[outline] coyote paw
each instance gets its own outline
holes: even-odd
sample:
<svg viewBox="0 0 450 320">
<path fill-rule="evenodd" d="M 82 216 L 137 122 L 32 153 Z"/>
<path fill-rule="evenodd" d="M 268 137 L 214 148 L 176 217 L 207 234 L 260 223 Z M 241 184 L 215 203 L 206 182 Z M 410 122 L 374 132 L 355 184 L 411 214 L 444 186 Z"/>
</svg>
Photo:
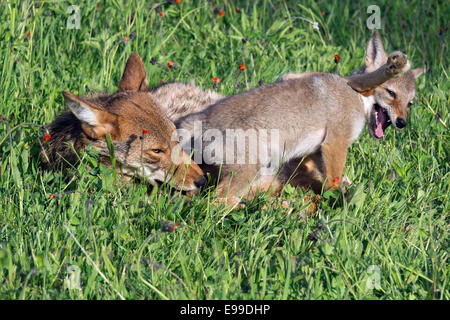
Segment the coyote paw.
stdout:
<svg viewBox="0 0 450 320">
<path fill-rule="evenodd" d="M 404 72 L 408 70 L 410 66 L 407 57 L 407 55 L 399 51 L 395 51 L 388 56 L 387 65 L 387 69 L 389 73 L 396 75 Z"/>
</svg>

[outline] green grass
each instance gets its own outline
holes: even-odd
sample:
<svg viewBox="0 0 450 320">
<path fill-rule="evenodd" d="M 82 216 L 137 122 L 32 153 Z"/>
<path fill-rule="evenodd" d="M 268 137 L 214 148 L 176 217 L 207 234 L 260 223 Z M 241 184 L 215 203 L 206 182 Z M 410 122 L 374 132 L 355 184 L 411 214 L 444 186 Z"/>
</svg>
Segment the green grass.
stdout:
<svg viewBox="0 0 450 320">
<path fill-rule="evenodd" d="M 389 127 L 382 142 L 371 139 L 366 129 L 349 151 L 345 172 L 353 182 L 346 194 L 326 195 L 316 215 L 309 218 L 298 214 L 304 206 L 301 196 L 287 190 L 283 196 L 295 203 L 290 211 L 263 206 L 275 200 L 262 195 L 245 208 L 232 212 L 220 206 L 212 206 L 212 192 L 204 192 L 189 202 L 181 197 L 168 197 L 162 192 L 148 193 L 145 184 L 115 184 L 110 170 L 100 167 L 93 171 L 88 168 L 88 159 L 94 160 L 88 151 L 73 180 L 68 180 L 59 173 L 43 171 L 38 157 L 39 143 L 43 138 L 37 127 L 16 125 L 23 123 L 49 124 L 65 107 L 61 93 L 65 88 L 79 95 L 94 91 L 114 92 L 118 83 L 127 57 L 136 50 L 143 58 L 151 85 L 157 85 L 161 79 L 187 81 L 193 78 L 204 88 L 213 88 L 213 76 L 222 79 L 217 90 L 228 95 L 256 86 L 261 79 L 267 84 L 288 71 L 316 71 L 335 72 L 333 54 L 340 54 L 339 74 L 346 75 L 362 65 L 367 41 L 372 33 L 366 26 L 368 1 L 304 1 L 303 6 L 297 1 L 208 2 L 198 1 L 165 2 L 160 8 L 148 1 L 101 1 L 99 8 L 94 0 L 80 3 L 81 30 L 66 29 L 68 1 L 24 1 L 0 1 L 0 112 L 12 128 L 10 137 L 4 120 L 0 128 L 0 299 L 298 299 L 449 299 L 448 233 L 449 229 L 449 136 L 448 127 L 449 83 L 448 20 L 450 5 L 448 1 L 379 1 L 383 28 L 380 32 L 388 52 L 398 49 L 407 53 L 414 68 L 426 65 L 427 73 L 418 79 L 416 101 L 410 113 L 406 130 L 398 132 Z M 67 288 L 68 268 L 79 270 L 80 289 Z M 191 74 L 150 64 L 152 56 L 165 65 L 170 59 Z M 370 289 L 365 281 L 377 278 L 368 268 L 379 268 L 379 288 Z M 320 23 L 320 31 L 313 30 L 309 23 L 293 17 L 303 17 Z M 246 77 L 237 70 L 241 63 L 247 64 Z M 225 12 L 222 18 L 212 10 L 214 5 Z M 166 223 L 181 223 L 171 233 Z M 437 111 L 446 125 L 436 121 Z M 242 38 L 249 39 L 242 52 Z"/>
</svg>

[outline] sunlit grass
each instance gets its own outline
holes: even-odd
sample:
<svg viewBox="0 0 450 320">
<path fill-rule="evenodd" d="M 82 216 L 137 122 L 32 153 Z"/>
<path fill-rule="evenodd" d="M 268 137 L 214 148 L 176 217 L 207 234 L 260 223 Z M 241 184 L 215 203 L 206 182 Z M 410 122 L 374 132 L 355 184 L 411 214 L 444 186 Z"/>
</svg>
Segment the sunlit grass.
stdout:
<svg viewBox="0 0 450 320">
<path fill-rule="evenodd" d="M 444 31 L 449 10 L 449 2 L 386 1 L 380 5 L 382 14 L 382 35 L 387 51 L 400 50 L 407 53 L 413 67 L 427 66 L 427 73 L 418 79 L 416 99 L 405 131 L 397 132 L 390 127 L 383 142 L 372 140 L 366 130 L 350 149 L 345 172 L 353 182 L 347 193 L 323 197 L 318 214 L 309 218 L 299 214 L 304 207 L 303 198 L 287 189 L 283 196 L 294 204 L 290 210 L 275 209 L 269 204 L 277 200 L 263 195 L 236 212 L 213 204 L 213 192 L 204 192 L 191 201 L 162 192 L 149 193 L 144 184 L 115 184 L 110 170 L 100 166 L 93 170 L 87 165 L 96 158 L 87 152 L 73 179 L 42 169 L 38 155 L 44 134 L 35 126 L 16 127 L 8 136 L 6 121 L 0 124 L 0 299 L 261 299 L 449 299 L 448 236 L 449 191 L 448 76 L 448 31 Z M 94 91 L 114 92 L 128 56 L 137 51 L 144 60 L 151 86 L 164 81 L 191 81 L 205 88 L 214 88 L 213 77 L 221 78 L 216 89 L 226 96 L 273 81 L 288 71 L 314 71 L 335 72 L 334 53 L 341 57 L 337 72 L 347 75 L 362 65 L 367 41 L 372 33 L 366 26 L 366 2 L 348 1 L 306 1 L 302 6 L 296 1 L 215 2 L 182 1 L 179 5 L 171 1 L 160 5 L 145 1 L 90 1 L 80 3 L 81 21 L 79 30 L 66 29 L 69 2 L 4 1 L 0 3 L 0 113 L 12 128 L 21 123 L 49 124 L 65 107 L 61 92 L 65 89 L 79 95 Z M 69 289 L 67 281 L 74 266 L 80 270 L 80 289 Z M 379 289 L 371 289 L 366 282 L 376 276 L 370 272 L 371 265 L 379 269 Z M 320 23 L 318 31 L 299 16 Z M 165 67 L 172 60 L 184 70 Z M 153 57 L 162 65 L 149 63 Z M 241 64 L 248 66 L 245 71 L 238 70 Z"/>
</svg>

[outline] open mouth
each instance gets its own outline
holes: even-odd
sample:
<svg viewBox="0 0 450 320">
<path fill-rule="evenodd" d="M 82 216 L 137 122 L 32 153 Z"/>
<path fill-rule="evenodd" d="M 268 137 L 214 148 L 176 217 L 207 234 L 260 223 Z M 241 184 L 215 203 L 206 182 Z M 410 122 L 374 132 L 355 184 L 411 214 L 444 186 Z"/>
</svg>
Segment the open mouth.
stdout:
<svg viewBox="0 0 450 320">
<path fill-rule="evenodd" d="M 373 112 L 371 124 L 371 130 L 372 136 L 373 136 L 377 139 L 381 139 L 384 135 L 384 131 L 390 124 L 391 126 L 391 121 L 389 116 L 387 110 L 377 104 L 375 104 L 373 110 Z"/>
</svg>

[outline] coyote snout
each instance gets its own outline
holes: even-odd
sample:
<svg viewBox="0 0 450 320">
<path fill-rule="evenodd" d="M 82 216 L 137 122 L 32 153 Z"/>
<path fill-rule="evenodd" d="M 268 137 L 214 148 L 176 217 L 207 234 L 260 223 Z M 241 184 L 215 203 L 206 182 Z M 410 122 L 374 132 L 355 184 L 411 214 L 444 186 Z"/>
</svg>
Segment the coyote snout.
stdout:
<svg viewBox="0 0 450 320">
<path fill-rule="evenodd" d="M 415 79 L 424 72 L 422 68 L 418 68 L 416 69 L 410 70 L 395 78 L 389 80 L 379 87 L 375 89 L 373 97 L 374 97 L 375 104 L 373 105 L 372 114 L 369 125 L 369 131 L 374 138 L 380 139 L 384 136 L 384 132 L 387 127 L 393 124 L 395 128 L 400 130 L 406 127 L 407 123 L 407 115 L 413 103 L 415 95 Z"/>
<path fill-rule="evenodd" d="M 175 126 L 159 108 L 148 89 L 145 68 L 138 54 L 132 54 L 128 61 L 122 78 L 119 84 L 118 93 L 90 98 L 80 98 L 67 91 L 63 92 L 69 111 L 64 113 L 53 122 L 50 127 L 51 139 L 42 153 L 43 160 L 54 165 L 74 164 L 79 160 L 71 147 L 67 146 L 66 142 L 72 143 L 77 153 L 90 144 L 100 153 L 100 161 L 111 166 L 109 149 L 106 136 L 110 137 L 114 150 L 114 155 L 123 174 L 130 177 L 136 176 L 153 184 L 157 182 L 171 182 L 176 189 L 189 191 L 194 190 L 205 184 L 205 179 L 201 170 L 180 147 L 177 138 Z"/>
<path fill-rule="evenodd" d="M 416 78 L 424 72 L 424 68 L 418 68 L 409 70 L 409 63 L 406 64 L 406 68 L 398 68 L 404 61 L 407 57 L 396 51 L 388 57 L 378 33 L 375 33 L 369 42 L 367 49 L 366 58 L 364 67 L 356 72 L 371 73 L 385 64 L 388 63 L 392 68 L 386 72 L 394 72 L 396 69 L 405 71 L 377 86 L 373 91 L 373 102 L 372 111 L 369 120 L 369 131 L 372 136 L 377 139 L 383 138 L 385 129 L 392 124 L 398 129 L 403 129 L 407 123 L 407 115 L 415 96 L 415 84 Z"/>
<path fill-rule="evenodd" d="M 171 136 L 173 140 L 169 140 L 165 142 L 157 141 L 151 141 L 155 138 L 148 136 L 148 145 L 143 153 L 145 161 L 143 165 L 146 169 L 145 175 L 148 181 L 152 183 L 159 182 L 172 183 L 177 189 L 187 191 L 192 191 L 201 187 L 206 183 L 206 179 L 203 175 L 203 172 L 200 168 L 180 146 L 176 138 L 176 130 L 172 124 L 172 129 Z"/>
</svg>

